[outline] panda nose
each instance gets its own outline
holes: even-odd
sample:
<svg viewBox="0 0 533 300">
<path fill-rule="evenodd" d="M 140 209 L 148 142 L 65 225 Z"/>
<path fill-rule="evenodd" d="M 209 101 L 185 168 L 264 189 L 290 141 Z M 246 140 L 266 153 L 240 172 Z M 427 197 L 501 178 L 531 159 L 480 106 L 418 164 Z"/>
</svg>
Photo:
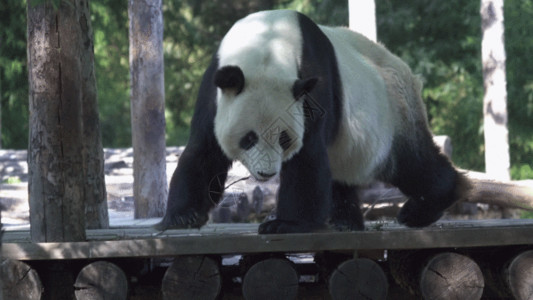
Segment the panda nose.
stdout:
<svg viewBox="0 0 533 300">
<path fill-rule="evenodd" d="M 259 171 L 258 174 L 259 175 L 262 177 L 267 178 L 267 179 L 272 177 L 276 175 L 276 173 L 266 173 Z"/>
</svg>

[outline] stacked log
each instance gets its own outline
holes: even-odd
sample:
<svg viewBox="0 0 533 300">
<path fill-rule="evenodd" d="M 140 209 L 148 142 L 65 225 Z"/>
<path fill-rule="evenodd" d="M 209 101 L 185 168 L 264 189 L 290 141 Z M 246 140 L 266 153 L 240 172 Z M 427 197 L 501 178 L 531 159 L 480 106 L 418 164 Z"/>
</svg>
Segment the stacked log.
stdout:
<svg viewBox="0 0 533 300">
<path fill-rule="evenodd" d="M 342 299 L 363 299 L 384 300 L 387 298 L 388 284 L 387 277 L 381 267 L 375 262 L 366 258 L 355 258 L 343 262 L 333 271 L 328 281 L 329 285 L 328 287 L 333 300 Z"/>
<path fill-rule="evenodd" d="M 485 284 L 483 275 L 480 268 L 475 261 L 464 255 L 452 252 L 446 252 L 436 253 L 432 251 L 390 251 L 389 258 L 391 272 L 397 283 L 402 287 L 418 297 L 424 299 L 440 299 L 444 300 L 449 299 L 481 299 Z"/>
<path fill-rule="evenodd" d="M 530 300 L 533 296 L 533 249 L 528 251 L 525 251 L 517 255 L 512 259 L 510 261 L 504 270 L 503 277 L 510 293 L 516 300 Z"/>
<path fill-rule="evenodd" d="M 259 300 L 278 299 L 296 299 L 298 293 L 299 283 L 299 276 L 292 262 L 284 258 L 267 258 L 252 265 L 247 271 L 243 279 L 242 288 L 243 295 L 245 299 L 255 299 Z"/>
<path fill-rule="evenodd" d="M 75 295 L 77 300 L 91 300 L 108 299 L 123 300 L 127 299 L 128 291 L 128 282 L 125 273 L 117 266 L 111 262 L 103 261 L 99 261 L 88 264 L 80 271 L 74 284 L 75 290 Z"/>
<path fill-rule="evenodd" d="M 480 255 L 482 269 L 485 275 L 491 296 L 501 298 L 510 298 L 518 300 L 528 300 L 533 299 L 533 250 L 526 247 L 515 247 L 509 248 L 505 248 L 490 250 L 488 254 Z"/>
<path fill-rule="evenodd" d="M 167 300 L 184 299 L 182 300 L 195 299 L 216 299 L 220 293 L 222 282 L 220 271 L 219 262 L 207 256 L 181 256 L 176 258 L 166 272 L 163 278 L 162 287 L 163 299 Z"/>
<path fill-rule="evenodd" d="M 4 299 L 15 300 L 40 300 L 43 292 L 43 286 L 37 272 L 26 263 L 16 260 L 6 259 L 1 263 L 0 268 L 1 279 L 3 287 L 3 295 Z"/>
</svg>

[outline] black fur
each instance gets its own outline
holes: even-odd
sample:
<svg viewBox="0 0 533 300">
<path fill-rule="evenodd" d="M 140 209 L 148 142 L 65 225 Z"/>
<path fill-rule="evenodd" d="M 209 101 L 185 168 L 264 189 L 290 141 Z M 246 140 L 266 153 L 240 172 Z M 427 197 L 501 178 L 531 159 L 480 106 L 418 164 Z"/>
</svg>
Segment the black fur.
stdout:
<svg viewBox="0 0 533 300">
<path fill-rule="evenodd" d="M 302 149 L 282 165 L 278 195 L 277 216 L 275 220 L 265 222 L 259 228 L 260 233 L 308 232 L 325 228 L 328 220 L 340 230 L 362 230 L 364 225 L 357 197 L 357 187 L 333 181 L 328 158 L 327 147 L 333 143 L 337 134 L 342 110 L 342 89 L 337 62 L 332 44 L 315 23 L 303 15 L 297 14 L 303 40 L 301 62 L 298 68 L 298 79 L 291 90 L 296 100 L 303 101 L 305 127 Z M 218 61 L 216 54 L 203 77 L 192 122 L 190 139 L 171 180 L 166 214 L 158 229 L 200 227 L 207 222 L 209 210 L 220 200 L 231 161 L 224 155 L 214 135 L 214 121 L 216 113 L 216 98 L 217 86 L 223 89 L 233 89 L 239 94 L 244 87 L 244 77 L 239 67 L 227 66 L 217 71 Z M 379 179 L 393 184 L 410 197 L 397 218 L 400 222 L 409 226 L 427 226 L 440 218 L 444 209 L 450 206 L 468 186 L 466 179 L 456 171 L 448 160 L 435 145 L 425 122 L 413 126 L 420 129 L 407 136 L 394 136 L 392 155 L 382 167 Z M 246 148 L 257 139 L 257 134 L 241 140 L 240 147 Z M 279 141 L 282 146 L 290 142 L 290 136 L 286 133 Z"/>
<path fill-rule="evenodd" d="M 332 192 L 333 206 L 330 223 L 338 230 L 344 231 L 345 230 L 351 231 L 356 230 L 364 230 L 364 222 L 362 213 L 360 207 L 357 191 L 358 190 L 356 186 L 352 186 L 342 183 L 336 181 L 332 181 Z"/>
<path fill-rule="evenodd" d="M 434 143 L 431 136 L 427 130 L 419 130 L 417 139 L 418 143 L 409 142 L 410 137 L 397 137 L 393 142 L 394 164 L 395 175 L 387 181 L 399 188 L 408 198 L 397 217 L 399 222 L 411 227 L 421 227 L 430 225 L 439 219 L 443 214 L 444 210 L 452 205 L 458 198 L 461 191 L 469 188 L 465 178 L 457 171 Z"/>
<path fill-rule="evenodd" d="M 235 94 L 239 94 L 243 90 L 245 81 L 244 75 L 242 71 L 239 67 L 235 66 L 225 66 L 216 71 L 215 76 L 213 81 L 216 86 L 220 88 L 224 91 L 229 90 L 234 90 Z"/>
<path fill-rule="evenodd" d="M 215 56 L 203 77 L 191 125 L 191 132 L 187 146 L 180 157 L 178 166 L 171 179 L 166 213 L 164 218 L 156 227 L 161 230 L 169 228 L 199 228 L 207 222 L 209 210 L 218 203 L 223 192 L 224 185 L 231 162 L 223 153 L 215 138 L 214 131 L 214 120 L 216 112 L 216 88 L 213 83 L 215 72 L 218 66 L 218 60 Z"/>
<path fill-rule="evenodd" d="M 304 147 L 292 158 L 282 165 L 279 189 L 276 220 L 268 221 L 259 227 L 259 233 L 266 233 L 309 232 L 325 228 L 331 209 L 331 174 L 327 152 L 327 146 L 332 143 L 338 130 L 338 122 L 341 118 L 341 85 L 337 63 L 333 47 L 330 41 L 314 22 L 302 14 L 298 14 L 298 19 L 303 39 L 301 64 L 299 68 L 299 75 L 300 79 L 318 78 L 311 91 L 306 94 L 304 108 L 308 109 L 305 120 Z"/>
<path fill-rule="evenodd" d="M 294 84 L 292 88 L 293 98 L 298 99 L 306 93 L 310 92 L 314 87 L 316 84 L 318 80 L 318 78 L 314 77 L 307 79 L 298 79 Z"/>
</svg>

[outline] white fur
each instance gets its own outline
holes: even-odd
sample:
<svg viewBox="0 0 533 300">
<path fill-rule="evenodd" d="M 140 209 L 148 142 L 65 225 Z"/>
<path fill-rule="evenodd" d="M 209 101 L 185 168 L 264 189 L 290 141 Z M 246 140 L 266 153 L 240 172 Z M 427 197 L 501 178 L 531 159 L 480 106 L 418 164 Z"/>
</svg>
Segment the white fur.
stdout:
<svg viewBox="0 0 533 300">
<path fill-rule="evenodd" d="M 282 162 L 290 158 L 301 149 L 304 130 L 303 109 L 301 103 L 293 98 L 291 89 L 297 77 L 298 58 L 301 52 L 301 38 L 297 22 L 296 15 L 290 11 L 272 11 L 253 14 L 237 22 L 222 40 L 218 54 L 220 67 L 231 65 L 239 66 L 242 70 L 245 78 L 244 90 L 238 95 L 223 92 L 219 89 L 217 95 L 217 113 L 215 119 L 215 134 L 222 149 L 229 158 L 240 160 L 257 179 L 265 179 L 258 173 L 280 173 Z M 239 147 L 239 140 L 252 129 L 260 138 L 256 146 L 246 152 Z M 291 147 L 284 152 L 278 142 L 280 131 L 287 131 L 292 140 Z"/>
<path fill-rule="evenodd" d="M 414 142 L 419 131 L 426 130 L 419 125 L 427 126 L 426 119 L 425 107 L 420 97 L 421 83 L 412 73 L 409 67 L 400 59 L 391 53 L 384 47 L 371 41 L 360 34 L 345 28 L 335 28 L 320 26 L 321 30 L 326 34 L 334 46 L 339 66 L 339 71 L 343 84 L 344 108 L 339 134 L 335 142 L 328 150 L 333 178 L 351 184 L 364 184 L 374 179 L 387 159 L 390 159 L 392 142 L 394 137 L 411 138 Z M 395 170 L 386 170 L 391 174 Z"/>
<path fill-rule="evenodd" d="M 375 171 L 387 158 L 391 148 L 394 129 L 393 125 L 395 121 L 392 117 L 392 109 L 387 95 L 385 83 L 373 63 L 367 60 L 350 41 L 351 37 L 346 31 L 338 28 L 319 26 L 333 44 L 338 62 L 339 73 L 343 84 L 343 111 L 339 131 L 334 143 L 328 148 L 328 152 L 333 179 L 350 184 L 365 184 L 375 176 Z"/>
<path fill-rule="evenodd" d="M 293 99 L 291 88 L 297 76 L 302 50 L 302 38 L 296 14 L 291 11 L 268 11 L 253 14 L 237 22 L 223 39 L 218 53 L 220 66 L 237 65 L 242 69 L 245 79 L 244 91 L 236 96 L 230 93 L 224 93 L 219 89 L 217 95 L 217 114 L 215 120 L 215 134 L 223 150 L 229 158 L 240 160 L 256 178 L 261 179 L 259 172 L 279 173 L 282 162 L 289 159 L 301 149 L 304 132 L 303 109 L 301 103 Z M 373 179 L 390 156 L 393 138 L 399 134 L 403 136 L 416 135 L 419 124 L 426 124 L 424 106 L 419 95 L 421 84 L 412 74 L 408 66 L 383 47 L 348 29 L 319 26 L 334 46 L 342 86 L 343 108 L 338 135 L 328 149 L 328 153 L 333 179 L 350 184 L 364 184 Z M 239 141 L 251 129 L 261 137 L 256 146 L 246 152 L 239 148 Z M 288 130 L 294 144 L 286 151 L 282 151 L 275 138 L 281 130 Z"/>
<path fill-rule="evenodd" d="M 421 123 L 427 126 L 426 119 L 425 107 L 420 97 L 421 83 L 412 73 L 409 67 L 400 59 L 391 53 L 384 47 L 371 41 L 360 34 L 345 28 L 335 28 L 320 26 L 321 30 L 326 34 L 334 46 L 339 66 L 339 71 L 343 85 L 344 109 L 339 134 L 336 138 L 335 142 L 328 150 L 333 179 L 351 184 L 364 184 L 374 179 L 386 160 L 390 158 L 393 138 L 400 135 L 404 138 L 411 138 L 414 142 L 419 131 L 427 128 L 420 128 Z M 391 173 L 395 170 L 385 170 Z"/>
</svg>

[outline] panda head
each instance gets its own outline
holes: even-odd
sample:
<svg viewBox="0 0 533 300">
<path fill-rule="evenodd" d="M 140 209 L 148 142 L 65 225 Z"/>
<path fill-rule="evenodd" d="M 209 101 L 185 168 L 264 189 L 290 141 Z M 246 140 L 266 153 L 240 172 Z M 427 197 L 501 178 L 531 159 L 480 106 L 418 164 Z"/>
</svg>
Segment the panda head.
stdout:
<svg viewBox="0 0 533 300">
<path fill-rule="evenodd" d="M 318 80 L 314 78 L 307 79 L 287 78 L 274 78 L 267 76 L 246 76 L 240 67 L 231 65 L 222 67 L 217 70 L 214 77 L 214 82 L 217 87 L 217 110 L 215 118 L 215 135 L 219 144 L 226 155 L 233 160 L 239 160 L 257 180 L 263 181 L 269 179 L 280 172 L 282 163 L 290 158 L 300 150 L 303 145 L 304 128 L 303 95 L 312 90 Z"/>
</svg>

